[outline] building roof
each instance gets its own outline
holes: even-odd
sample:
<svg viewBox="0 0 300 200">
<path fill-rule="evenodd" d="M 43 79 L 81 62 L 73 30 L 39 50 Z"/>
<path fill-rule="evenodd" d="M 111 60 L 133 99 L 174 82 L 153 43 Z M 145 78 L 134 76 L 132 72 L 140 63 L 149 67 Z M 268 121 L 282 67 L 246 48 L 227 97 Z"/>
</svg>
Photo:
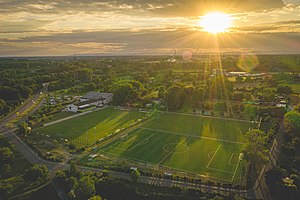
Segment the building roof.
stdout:
<svg viewBox="0 0 300 200">
<path fill-rule="evenodd" d="M 75 105 L 79 107 L 81 106 L 88 105 L 94 103 L 98 101 L 97 99 L 92 99 L 87 101 L 81 102 L 80 102 L 77 104 Z"/>
<path fill-rule="evenodd" d="M 106 99 L 112 96 L 114 94 L 110 93 L 106 93 L 94 92 L 89 92 L 89 93 L 81 97 L 81 99 L 88 99 L 93 100 Z"/>
</svg>

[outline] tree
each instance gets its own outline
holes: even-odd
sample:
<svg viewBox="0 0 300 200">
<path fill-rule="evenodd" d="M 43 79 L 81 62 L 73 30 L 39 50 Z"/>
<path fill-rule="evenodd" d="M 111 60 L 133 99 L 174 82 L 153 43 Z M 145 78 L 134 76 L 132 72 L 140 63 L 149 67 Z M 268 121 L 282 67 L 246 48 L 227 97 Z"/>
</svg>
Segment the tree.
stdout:
<svg viewBox="0 0 300 200">
<path fill-rule="evenodd" d="M 1 165 L 8 162 L 9 161 L 11 161 L 14 157 L 14 155 L 10 148 L 6 147 L 2 147 L 1 149 L 0 147 L 0 164 L 1 162 L 0 166 Z"/>
<path fill-rule="evenodd" d="M 242 101 L 244 98 L 244 92 L 239 92 L 237 91 L 233 93 L 232 99 L 236 101 Z"/>
<path fill-rule="evenodd" d="M 183 96 L 184 90 L 182 86 L 178 85 L 175 85 L 168 88 L 167 96 L 167 100 L 168 104 L 167 105 L 169 109 L 179 109 L 181 106 L 183 102 Z"/>
<path fill-rule="evenodd" d="M 33 182 L 38 180 L 43 181 L 45 181 L 49 179 L 49 172 L 46 166 L 44 165 L 39 165 L 35 164 L 30 168 L 26 170 L 24 174 L 24 178 L 25 180 Z"/>
<path fill-rule="evenodd" d="M 19 134 L 24 136 L 28 135 L 29 131 L 27 124 L 24 122 L 22 122 L 18 124 L 19 132 Z"/>
<path fill-rule="evenodd" d="M 5 86 L 4 87 L 0 87 L 0 97 L 5 101 L 17 102 L 21 99 L 21 95 L 19 91 L 19 90 L 16 89 L 11 87 Z"/>
<path fill-rule="evenodd" d="M 76 177 L 72 176 L 68 178 L 66 182 L 66 185 L 68 189 L 76 189 L 78 185 L 78 181 Z"/>
<path fill-rule="evenodd" d="M 293 93 L 292 88 L 290 86 L 286 85 L 278 85 L 277 88 L 277 93 L 282 94 L 289 95 Z"/>
<path fill-rule="evenodd" d="M 291 111 L 291 112 L 286 113 L 284 117 L 284 123 L 287 134 L 288 133 L 297 134 L 295 135 L 300 136 L 300 113 L 295 111 Z"/>
<path fill-rule="evenodd" d="M 102 200 L 102 197 L 98 195 L 94 196 L 88 199 L 91 200 Z"/>
<path fill-rule="evenodd" d="M 267 159 L 268 152 L 267 145 L 267 139 L 266 135 L 263 131 L 256 129 L 252 129 L 246 133 L 246 136 L 247 142 L 244 148 L 243 152 L 245 156 L 246 159 L 250 162 L 250 166 L 251 166 L 255 173 L 258 166 L 264 163 Z"/>
<path fill-rule="evenodd" d="M 13 185 L 8 183 L 6 184 L 0 184 L 0 199 L 5 199 L 5 197 L 13 191 Z"/>
<path fill-rule="evenodd" d="M 66 173 L 65 172 L 61 170 L 57 170 L 55 174 L 55 177 L 58 182 L 62 184 L 64 184 L 66 180 Z"/>
<path fill-rule="evenodd" d="M 66 195 L 71 199 L 75 199 L 76 198 L 76 194 L 75 194 L 74 190 L 70 190 L 68 194 Z"/>
<path fill-rule="evenodd" d="M 298 105 L 294 107 L 294 109 L 295 111 L 300 112 L 300 104 L 298 104 Z"/>
<path fill-rule="evenodd" d="M 75 192 L 77 197 L 80 199 L 84 199 L 84 200 L 89 198 L 93 195 L 95 194 L 95 184 L 91 177 L 87 176 L 83 176 L 79 181 L 78 187 L 77 187 Z"/>
<path fill-rule="evenodd" d="M 75 162 L 71 162 L 69 171 L 71 176 L 75 176 L 76 178 L 79 174 L 79 171 L 77 165 L 76 166 Z"/>
<path fill-rule="evenodd" d="M 129 83 L 124 83 L 120 84 L 116 84 L 112 87 L 114 87 L 113 91 L 114 95 L 114 103 L 117 105 L 125 105 L 128 103 L 132 103 L 136 101 L 138 97 L 138 94 L 134 87 Z"/>
<path fill-rule="evenodd" d="M 9 108 L 6 104 L 6 102 L 2 99 L 0 97 L 0 116 L 8 112 Z"/>
<path fill-rule="evenodd" d="M 10 164 L 4 164 L 1 169 L 1 173 L 5 175 L 9 174 L 11 172 L 11 168 Z"/>
<path fill-rule="evenodd" d="M 131 177 L 132 181 L 136 183 L 140 177 L 140 172 L 137 170 L 133 170 L 130 174 L 130 179 Z"/>
<path fill-rule="evenodd" d="M 85 68 L 81 69 L 77 71 L 78 79 L 84 82 L 88 82 L 91 81 L 93 72 L 93 70 L 89 68 Z"/>
</svg>

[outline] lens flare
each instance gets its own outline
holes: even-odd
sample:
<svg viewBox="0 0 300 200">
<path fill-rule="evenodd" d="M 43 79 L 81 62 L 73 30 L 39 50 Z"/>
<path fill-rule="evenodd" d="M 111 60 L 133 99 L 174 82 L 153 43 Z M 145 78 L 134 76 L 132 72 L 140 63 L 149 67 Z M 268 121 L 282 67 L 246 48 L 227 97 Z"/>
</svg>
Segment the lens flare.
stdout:
<svg viewBox="0 0 300 200">
<path fill-rule="evenodd" d="M 254 54 L 242 54 L 238 60 L 237 66 L 241 69 L 245 71 L 246 72 L 250 72 L 259 65 L 259 61 L 256 55 Z"/>
</svg>

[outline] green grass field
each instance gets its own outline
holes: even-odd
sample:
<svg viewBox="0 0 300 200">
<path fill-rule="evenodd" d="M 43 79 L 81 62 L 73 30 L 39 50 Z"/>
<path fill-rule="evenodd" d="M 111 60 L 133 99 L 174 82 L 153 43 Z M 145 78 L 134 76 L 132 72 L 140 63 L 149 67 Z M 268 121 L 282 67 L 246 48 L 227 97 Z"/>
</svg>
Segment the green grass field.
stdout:
<svg viewBox="0 0 300 200">
<path fill-rule="evenodd" d="M 300 84 L 290 84 L 288 85 L 292 88 L 293 92 L 294 93 L 295 93 L 299 94 L 300 92 Z"/>
<path fill-rule="evenodd" d="M 61 139 L 61 138 L 70 140 L 69 141 L 78 145 L 89 145 L 106 136 L 113 133 L 118 129 L 126 127 L 141 118 L 146 114 L 139 112 L 135 110 L 127 111 L 123 111 L 118 109 L 110 108 L 106 108 L 101 110 L 100 110 L 77 117 L 55 124 L 35 130 L 36 133 L 48 135 L 52 138 Z"/>
<path fill-rule="evenodd" d="M 43 122 L 44 124 L 59 120 L 61 119 L 75 115 L 76 114 L 72 112 L 62 111 L 64 112 L 60 112 L 52 115 L 51 119 L 48 119 Z"/>
<path fill-rule="evenodd" d="M 243 148 L 245 140 L 244 135 L 251 127 L 256 128 L 257 124 L 253 124 L 249 122 L 196 116 L 182 114 L 164 113 L 159 117 L 145 124 L 141 127 L 135 130 L 125 137 L 115 141 L 99 149 L 101 152 L 140 162 L 145 162 L 154 166 L 161 166 L 171 170 L 177 170 L 185 172 L 194 173 L 214 180 L 239 183 L 243 174 L 242 169 L 243 164 L 239 160 L 239 156 Z"/>
</svg>

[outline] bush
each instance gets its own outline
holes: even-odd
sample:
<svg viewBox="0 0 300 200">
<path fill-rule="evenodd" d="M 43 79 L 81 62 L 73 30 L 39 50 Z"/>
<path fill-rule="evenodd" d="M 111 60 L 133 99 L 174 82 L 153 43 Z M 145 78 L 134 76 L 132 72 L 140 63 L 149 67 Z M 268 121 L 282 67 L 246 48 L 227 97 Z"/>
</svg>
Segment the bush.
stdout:
<svg viewBox="0 0 300 200">
<path fill-rule="evenodd" d="M 39 165 L 35 164 L 30 168 L 25 171 L 24 175 L 24 179 L 27 181 L 33 182 L 38 181 L 45 181 L 49 179 L 49 172 L 46 166 L 42 165 Z"/>
</svg>

